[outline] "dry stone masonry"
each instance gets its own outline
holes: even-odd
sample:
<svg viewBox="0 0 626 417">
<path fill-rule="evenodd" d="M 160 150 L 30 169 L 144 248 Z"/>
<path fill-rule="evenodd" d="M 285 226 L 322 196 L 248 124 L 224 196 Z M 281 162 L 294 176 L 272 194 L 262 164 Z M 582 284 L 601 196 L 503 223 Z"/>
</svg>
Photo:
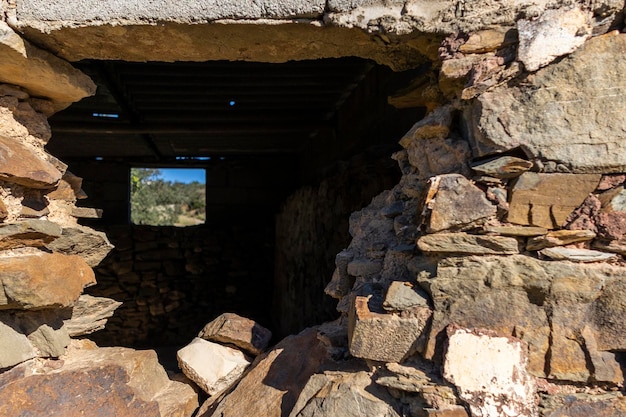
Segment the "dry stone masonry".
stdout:
<svg viewBox="0 0 626 417">
<path fill-rule="evenodd" d="M 0 4 L 0 414 L 125 416 L 272 417 L 354 416 L 415 417 L 615 417 L 625 415 L 626 289 L 626 124 L 624 1 L 397 1 L 129 2 L 10 0 Z M 227 312 L 205 326 L 177 355 L 183 375 L 168 376 L 153 352 L 117 347 L 99 348 L 88 340 L 71 340 L 100 329 L 120 303 L 81 294 L 96 282 L 92 267 L 100 266 L 124 297 L 134 299 L 134 331 L 184 304 L 184 294 L 163 281 L 212 266 L 211 243 L 197 237 L 197 250 L 167 245 L 167 231 L 143 231 L 150 236 L 133 240 L 130 227 L 119 232 L 120 257 L 101 264 L 111 247 L 106 236 L 77 223 L 76 199 L 85 197 L 79 179 L 43 148 L 51 136 L 46 117 L 93 92 L 93 84 L 63 59 L 182 60 L 228 59 L 273 61 L 346 55 L 370 58 L 398 70 L 429 63 L 406 90 L 390 98 L 390 103 L 404 108 L 423 107 L 429 111 L 399 142 L 401 147 L 393 156 L 403 174 L 398 183 L 349 217 L 350 244 L 338 254 L 325 292 L 337 301 L 338 318 L 289 336 L 268 349 L 270 333 L 256 322 Z M 299 193 L 303 200 L 321 198 L 318 192 Z M 294 227 L 293 246 L 303 238 Z"/>
</svg>

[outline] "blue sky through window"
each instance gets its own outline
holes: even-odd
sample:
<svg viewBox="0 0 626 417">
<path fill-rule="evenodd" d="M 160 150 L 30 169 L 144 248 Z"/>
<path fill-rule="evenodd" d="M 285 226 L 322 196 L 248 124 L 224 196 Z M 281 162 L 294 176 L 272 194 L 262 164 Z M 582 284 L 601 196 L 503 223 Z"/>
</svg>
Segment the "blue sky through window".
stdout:
<svg viewBox="0 0 626 417">
<path fill-rule="evenodd" d="M 159 168 L 163 180 L 172 182 L 189 183 L 196 181 L 203 184 L 206 183 L 205 169 L 177 168 Z"/>
</svg>

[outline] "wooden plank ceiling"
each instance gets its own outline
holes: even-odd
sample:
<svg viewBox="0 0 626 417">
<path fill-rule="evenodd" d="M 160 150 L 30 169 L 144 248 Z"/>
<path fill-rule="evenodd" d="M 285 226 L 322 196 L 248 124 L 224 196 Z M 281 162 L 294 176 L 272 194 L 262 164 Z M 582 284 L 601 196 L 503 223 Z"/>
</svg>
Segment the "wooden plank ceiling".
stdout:
<svg viewBox="0 0 626 417">
<path fill-rule="evenodd" d="M 296 153 L 321 130 L 331 128 L 337 109 L 373 68 L 372 63 L 359 59 L 344 58 L 276 64 L 219 61 L 199 63 L 138 63 L 107 61 L 83 61 L 75 65 L 92 77 L 99 87 L 96 94 L 51 117 L 53 138 L 47 146 L 51 153 L 65 160 L 92 158 L 120 159 L 137 162 L 170 162 L 181 158 Z"/>
</svg>

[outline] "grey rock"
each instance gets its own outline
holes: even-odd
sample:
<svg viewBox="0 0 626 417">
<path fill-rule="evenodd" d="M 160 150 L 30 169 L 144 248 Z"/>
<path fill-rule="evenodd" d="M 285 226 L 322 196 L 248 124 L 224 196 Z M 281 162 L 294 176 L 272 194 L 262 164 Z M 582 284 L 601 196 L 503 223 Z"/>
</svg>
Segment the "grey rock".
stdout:
<svg viewBox="0 0 626 417">
<path fill-rule="evenodd" d="M 2 345 L 2 349 L 0 349 L 0 370 L 6 369 L 33 358 L 37 356 L 37 353 L 25 335 L 11 326 L 7 324 L 0 318 L 0 344 Z"/>
<path fill-rule="evenodd" d="M 442 139 L 438 138 L 425 138 L 411 144 L 407 149 L 409 162 L 417 171 L 419 179 L 425 179 L 437 175 L 451 173 L 460 173 L 468 177 L 470 172 L 467 162 L 472 157 L 469 145 L 465 140 L 456 137 Z"/>
<path fill-rule="evenodd" d="M 26 220 L 21 222 L 11 223 L 6 223 L 0 224 L 0 249 L 10 249 L 27 246 L 36 247 L 41 247 L 53 241 L 61 235 L 61 227 L 55 223 L 45 220 Z"/>
<path fill-rule="evenodd" d="M 395 281 L 391 283 L 388 289 L 383 303 L 383 307 L 385 310 L 396 311 L 401 311 L 410 309 L 417 306 L 428 307 L 428 301 L 427 296 L 408 282 Z"/>
<path fill-rule="evenodd" d="M 540 249 L 566 245 L 578 242 L 585 242 L 593 239 L 597 236 L 593 231 L 587 230 L 558 230 L 556 231 L 551 231 L 545 235 L 531 238 L 526 245 L 526 250 L 540 250 Z"/>
<path fill-rule="evenodd" d="M 626 43 L 626 34 L 609 34 L 589 40 L 568 58 L 540 70 L 516 87 L 501 86 L 483 94 L 474 101 L 472 113 L 468 116 L 474 144 L 478 153 L 485 154 L 495 151 L 503 151 L 522 145 L 531 158 L 561 162 L 575 173 L 617 173 L 626 171 L 626 154 L 623 150 L 626 134 L 626 120 L 620 116 L 626 112 L 626 95 L 617 87 L 623 83 L 622 75 L 626 70 L 626 62 L 620 58 Z M 588 114 L 603 114 L 602 119 L 590 118 Z M 565 191 L 559 195 L 568 195 Z M 610 95 L 611 100 L 604 99 Z"/>
<path fill-rule="evenodd" d="M 518 241 L 514 238 L 499 236 L 490 236 L 472 235 L 462 232 L 457 233 L 439 233 L 422 236 L 417 241 L 418 248 L 422 251 L 428 253 L 443 253 L 466 254 L 482 255 L 497 254 L 514 254 L 519 253 Z"/>
<path fill-rule="evenodd" d="M 89 266 L 94 267 L 98 265 L 108 254 L 114 248 L 104 233 L 97 231 L 85 226 L 77 226 L 63 229 L 61 237 L 47 245 L 48 249 L 68 255 L 77 255 L 83 258 Z"/>
<path fill-rule="evenodd" d="M 39 357 L 59 357 L 65 353 L 65 348 L 70 344 L 70 338 L 62 320 L 67 317 L 68 311 L 52 309 L 45 309 L 34 311 L 25 312 L 15 311 L 4 311 L 0 312 L 0 321 L 6 326 L 8 326 L 25 335 Z"/>
<path fill-rule="evenodd" d="M 472 170 L 481 175 L 485 175 L 497 178 L 506 179 L 514 178 L 529 170 L 534 164 L 530 161 L 510 156 L 502 156 L 472 164 Z"/>
<path fill-rule="evenodd" d="M 556 247 L 552 248 L 547 248 L 540 251 L 540 254 L 554 260 L 567 260 L 575 262 L 605 262 L 617 259 L 617 255 L 593 250 L 572 248 Z"/>
<path fill-rule="evenodd" d="M 382 269 L 382 263 L 377 261 L 373 261 L 366 259 L 358 259 L 350 262 L 347 266 L 347 271 L 349 275 L 356 277 L 369 277 L 378 274 Z"/>
<path fill-rule="evenodd" d="M 426 229 L 430 233 L 448 230 L 460 230 L 469 228 L 480 224 L 490 217 L 496 215 L 496 207 L 487 200 L 483 191 L 462 175 L 456 174 L 446 174 L 431 179 L 431 190 L 429 190 L 425 204 L 430 209 L 430 213 Z"/>
<path fill-rule="evenodd" d="M 567 10 L 559 9 L 545 11 L 539 18 L 531 20 L 519 20 L 517 24 L 519 40 L 518 57 L 528 71 L 535 71 L 559 57 L 573 52 L 585 42 L 592 35 L 591 14 L 578 8 Z"/>
<path fill-rule="evenodd" d="M 258 355 L 266 349 L 272 336 L 271 331 L 252 320 L 240 316 L 233 313 L 223 313 L 204 327 L 198 336 L 203 339 L 220 343 L 225 344 L 233 345 L 253 355 Z"/>
<path fill-rule="evenodd" d="M 80 336 L 90 334 L 96 331 L 104 329 L 108 319 L 113 315 L 115 311 L 123 303 L 104 297 L 94 297 L 83 293 L 78 299 L 72 309 L 71 317 L 65 321 L 65 327 L 71 337 Z"/>
<path fill-rule="evenodd" d="M 533 237 L 535 236 L 544 235 L 548 233 L 548 229 L 540 227 L 524 226 L 496 226 L 488 225 L 483 227 L 484 232 L 493 233 L 505 236 Z"/>
</svg>

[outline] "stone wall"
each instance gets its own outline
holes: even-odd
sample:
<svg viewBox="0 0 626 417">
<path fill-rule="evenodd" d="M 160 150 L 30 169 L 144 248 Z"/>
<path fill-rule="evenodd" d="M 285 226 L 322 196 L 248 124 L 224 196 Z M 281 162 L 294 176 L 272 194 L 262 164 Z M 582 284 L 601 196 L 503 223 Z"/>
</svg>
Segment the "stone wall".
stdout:
<svg viewBox="0 0 626 417">
<path fill-rule="evenodd" d="M 107 235 L 116 247 L 105 260 L 95 269 L 98 285 L 88 289 L 88 293 L 95 296 L 109 297 L 123 303 L 109 320 L 106 329 L 90 337 L 100 345 L 107 346 L 116 345 L 142 347 L 180 346 L 192 339 L 205 324 L 226 311 L 234 312 L 254 319 L 268 327 L 273 327 L 270 315 L 272 301 L 273 255 L 274 248 L 272 219 L 259 216 L 253 220 L 235 219 L 229 222 L 182 228 L 120 225 L 107 228 Z"/>
</svg>

